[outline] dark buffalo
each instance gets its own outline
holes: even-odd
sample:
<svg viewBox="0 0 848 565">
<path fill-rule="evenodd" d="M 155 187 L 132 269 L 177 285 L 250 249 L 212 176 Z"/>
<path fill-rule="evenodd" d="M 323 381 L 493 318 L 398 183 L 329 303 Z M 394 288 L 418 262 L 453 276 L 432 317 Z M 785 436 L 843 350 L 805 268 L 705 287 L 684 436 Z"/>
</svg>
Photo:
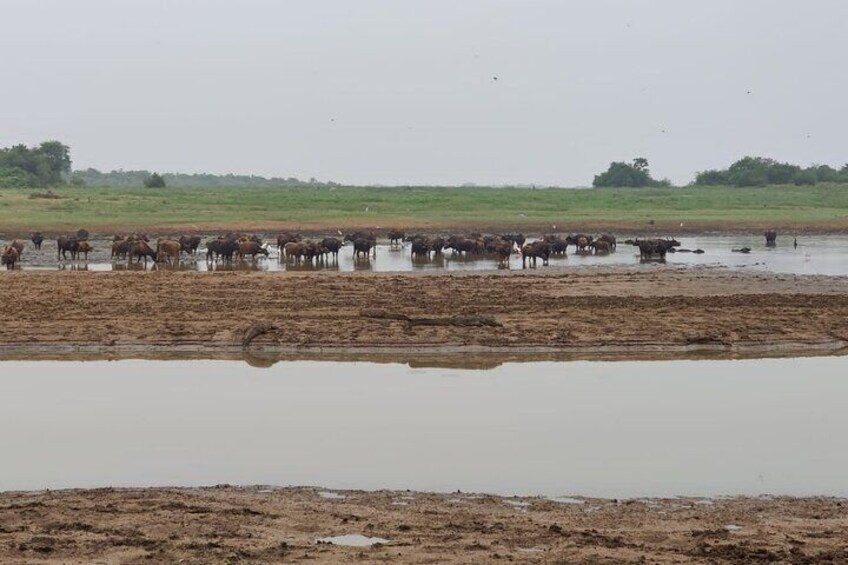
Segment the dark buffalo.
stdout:
<svg viewBox="0 0 848 565">
<path fill-rule="evenodd" d="M 551 252 L 550 245 L 546 242 L 541 240 L 524 245 L 521 250 L 522 256 L 522 264 L 523 268 L 527 268 L 527 260 L 528 258 L 532 260 L 532 266 L 536 268 L 537 259 L 540 258 L 543 260 L 543 267 L 548 265 Z"/>
<path fill-rule="evenodd" d="M 776 246 L 777 232 L 774 230 L 769 230 L 764 233 L 764 235 L 766 242 L 766 246 L 771 247 Z"/>
<path fill-rule="evenodd" d="M 371 251 L 374 246 L 374 241 L 370 238 L 359 237 L 352 240 L 353 241 L 354 255 L 354 259 L 359 259 L 361 254 L 368 258 Z"/>
<path fill-rule="evenodd" d="M 201 243 L 201 237 L 196 235 L 192 236 L 180 236 L 178 241 L 181 247 L 182 251 L 190 255 L 194 255 L 199 247 Z"/>
<path fill-rule="evenodd" d="M 611 251 L 611 246 L 609 242 L 602 239 L 598 239 L 593 242 L 589 246 L 593 248 L 596 255 L 601 254 L 609 254 Z"/>
<path fill-rule="evenodd" d="M 207 241 L 207 261 L 218 261 L 221 257 L 228 263 L 232 262 L 233 256 L 238 249 L 239 243 L 237 240 L 224 237 L 219 237 L 219 238 Z"/>
<path fill-rule="evenodd" d="M 281 257 L 283 256 L 282 251 L 287 243 L 300 241 L 304 238 L 299 234 L 286 232 L 278 235 L 276 239 L 278 247 L 281 252 Z"/>
<path fill-rule="evenodd" d="M 321 240 L 320 243 L 321 247 L 326 250 L 326 253 L 333 255 L 334 259 L 338 260 L 338 254 L 341 248 L 343 243 L 340 239 L 333 237 L 329 237 Z"/>
<path fill-rule="evenodd" d="M 679 241 L 672 239 L 638 239 L 633 243 L 640 248 L 640 257 L 642 261 L 647 261 L 657 257 L 663 262 L 670 248 L 681 246 Z"/>
<path fill-rule="evenodd" d="M 44 235 L 40 232 L 34 232 L 31 236 L 31 240 L 33 243 L 36 250 L 40 250 L 43 240 L 44 242 Z"/>
<path fill-rule="evenodd" d="M 543 235 L 542 240 L 550 245 L 551 253 L 553 255 L 565 255 L 567 252 L 567 248 L 569 244 L 567 240 L 560 237 L 560 236 L 550 234 L 548 235 Z"/>
<path fill-rule="evenodd" d="M 402 243 L 405 237 L 405 233 L 400 230 L 388 230 L 387 236 L 389 240 L 391 245 L 394 246 Z"/>
<path fill-rule="evenodd" d="M 526 241 L 526 237 L 521 233 L 509 233 L 500 235 L 501 239 L 511 242 L 515 247 L 515 248 L 520 250 Z"/>
<path fill-rule="evenodd" d="M 67 259 L 67 253 L 71 253 L 71 258 L 75 260 L 79 247 L 79 241 L 76 237 L 60 236 L 57 239 L 57 259 Z"/>
</svg>

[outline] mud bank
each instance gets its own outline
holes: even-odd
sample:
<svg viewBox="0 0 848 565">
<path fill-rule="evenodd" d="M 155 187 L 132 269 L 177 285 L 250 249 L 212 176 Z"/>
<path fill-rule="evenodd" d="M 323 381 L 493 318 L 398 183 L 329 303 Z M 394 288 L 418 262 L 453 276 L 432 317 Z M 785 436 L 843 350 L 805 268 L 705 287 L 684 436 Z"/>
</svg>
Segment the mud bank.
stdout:
<svg viewBox="0 0 848 565">
<path fill-rule="evenodd" d="M 0 494 L 0 559 L 4 563 L 170 563 L 361 562 L 433 562 L 488 563 L 501 560 L 518 562 L 677 563 L 841 563 L 848 560 L 848 517 L 845 500 L 830 498 L 753 498 L 612 500 L 575 498 L 512 498 L 466 493 L 438 494 L 403 491 L 328 491 L 322 488 L 222 487 L 186 489 L 109 489 Z M 323 537 L 357 535 L 383 540 L 373 546 L 353 547 L 318 542 Z"/>
<path fill-rule="evenodd" d="M 651 354 L 689 353 L 701 351 L 800 352 L 805 350 L 838 351 L 848 343 L 848 278 L 781 275 L 705 268 L 679 269 L 660 267 L 649 272 L 623 269 L 521 271 L 450 274 L 365 273 L 13 272 L 0 275 L 0 288 L 14 306 L 0 309 L 0 346 L 5 354 L 51 353 L 146 353 L 158 351 L 233 354 L 242 351 L 280 353 L 321 352 L 519 352 L 544 354 L 560 352 Z"/>
</svg>

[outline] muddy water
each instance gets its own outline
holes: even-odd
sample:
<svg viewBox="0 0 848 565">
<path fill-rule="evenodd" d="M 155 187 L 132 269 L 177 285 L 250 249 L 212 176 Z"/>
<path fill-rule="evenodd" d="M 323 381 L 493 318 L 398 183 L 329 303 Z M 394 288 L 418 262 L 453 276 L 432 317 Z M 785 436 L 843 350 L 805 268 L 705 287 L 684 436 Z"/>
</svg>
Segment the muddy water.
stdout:
<svg viewBox="0 0 848 565">
<path fill-rule="evenodd" d="M 579 495 L 612 497 L 741 494 L 848 495 L 848 456 L 844 434 L 848 427 L 848 357 L 743 361 L 575 362 L 508 363 L 487 372 L 444 368 L 418 369 L 395 364 L 312 362 L 283 362 L 265 370 L 227 361 L 0 362 L 0 490 L 106 486 L 243 484 L 320 485 L 330 488 L 456 490 L 559 497 Z"/>
<path fill-rule="evenodd" d="M 780 273 L 801 274 L 848 275 L 848 236 L 802 236 L 795 248 L 792 236 L 780 237 L 776 248 L 766 248 L 761 234 L 750 235 L 702 236 L 679 237 L 683 249 L 703 249 L 705 254 L 682 253 L 668 254 L 668 264 L 689 265 L 716 265 L 734 268 L 750 268 Z M 338 260 L 320 266 L 288 264 L 280 261 L 276 246 L 269 246 L 271 258 L 230 264 L 209 265 L 205 262 L 205 250 L 198 251 L 198 260 L 186 260 L 170 268 L 184 270 L 248 270 L 271 271 L 300 270 L 355 271 L 423 271 L 498 269 L 498 263 L 490 258 L 466 260 L 449 253 L 431 260 L 411 260 L 409 244 L 404 247 L 379 246 L 375 257 L 354 262 L 351 246 L 343 248 Z M 93 242 L 95 250 L 88 261 L 56 261 L 54 242 L 46 242 L 40 252 L 30 247 L 25 251 L 21 269 L 111 270 L 144 269 L 144 265 L 129 265 L 124 261 L 112 263 L 109 257 L 112 241 L 99 240 Z M 610 265 L 639 266 L 639 260 L 635 248 L 621 244 L 616 252 L 606 256 L 582 255 L 571 253 L 566 257 L 556 257 L 551 260 L 551 267 L 570 268 Z M 516 255 L 510 261 L 510 269 L 520 269 L 522 265 L 520 257 Z M 749 254 L 736 253 L 732 250 L 745 247 L 752 248 Z M 146 268 L 153 268 L 152 262 Z"/>
</svg>

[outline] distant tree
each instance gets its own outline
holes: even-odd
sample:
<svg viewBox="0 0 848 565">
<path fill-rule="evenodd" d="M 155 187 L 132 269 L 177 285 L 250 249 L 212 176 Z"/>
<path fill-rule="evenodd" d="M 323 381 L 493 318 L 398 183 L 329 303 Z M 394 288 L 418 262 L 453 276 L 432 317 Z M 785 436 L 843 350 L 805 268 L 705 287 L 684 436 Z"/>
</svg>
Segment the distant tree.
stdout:
<svg viewBox="0 0 848 565">
<path fill-rule="evenodd" d="M 87 185 L 86 181 L 80 174 L 74 173 L 71 177 L 69 181 L 69 185 L 76 187 L 83 187 Z"/>
<path fill-rule="evenodd" d="M 697 173 L 695 181 L 696 185 L 714 186 L 719 185 L 726 185 L 731 184 L 729 180 L 727 171 L 715 170 L 708 170 Z"/>
<path fill-rule="evenodd" d="M 39 187 L 61 185 L 70 171 L 71 164 L 69 148 L 57 141 L 47 141 L 36 147 L 29 148 L 22 144 L 0 149 L 0 174 L 3 178 L 3 184 L 10 186 Z"/>
<path fill-rule="evenodd" d="M 166 183 L 164 178 L 160 175 L 156 171 L 143 181 L 144 187 L 149 188 L 162 188 L 166 187 Z"/>
<path fill-rule="evenodd" d="M 795 185 L 800 186 L 811 186 L 817 184 L 818 180 L 817 171 L 815 167 L 812 167 L 798 172 L 795 176 L 793 181 Z"/>
<path fill-rule="evenodd" d="M 635 158 L 632 164 L 621 162 L 612 162 L 607 171 L 595 176 L 593 182 L 593 186 L 598 187 L 632 187 L 659 186 L 658 182 L 651 178 L 647 159 L 641 158 Z"/>
</svg>

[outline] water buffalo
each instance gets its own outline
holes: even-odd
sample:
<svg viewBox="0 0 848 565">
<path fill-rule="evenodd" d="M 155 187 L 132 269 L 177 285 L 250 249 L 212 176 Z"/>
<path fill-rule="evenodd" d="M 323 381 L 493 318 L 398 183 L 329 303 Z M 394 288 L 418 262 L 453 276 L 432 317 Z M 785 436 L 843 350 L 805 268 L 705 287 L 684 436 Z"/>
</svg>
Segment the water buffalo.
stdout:
<svg viewBox="0 0 848 565">
<path fill-rule="evenodd" d="M 586 234 L 576 234 L 574 235 L 570 235 L 565 238 L 567 245 L 574 245 L 576 248 L 576 252 L 585 252 L 589 244 L 591 244 L 594 240 L 593 236 Z"/>
<path fill-rule="evenodd" d="M 181 247 L 181 250 L 190 255 L 194 255 L 196 252 L 201 242 L 201 237 L 196 235 L 192 236 L 186 236 L 182 235 L 178 241 Z"/>
<path fill-rule="evenodd" d="M 367 240 L 369 248 L 376 258 L 376 249 L 377 239 L 374 232 L 360 232 L 362 231 L 344 235 L 343 239 L 354 243 L 354 256 L 358 258 L 358 254 L 356 250 L 356 240 Z M 360 243 L 360 249 L 365 245 Z"/>
<path fill-rule="evenodd" d="M 36 250 L 40 250 L 43 240 L 44 242 L 44 235 L 40 232 L 34 232 L 31 236 L 31 240 L 33 243 Z"/>
<path fill-rule="evenodd" d="M 269 252 L 260 244 L 255 241 L 250 240 L 248 241 L 239 242 L 237 254 L 239 258 L 243 260 L 247 255 L 251 256 L 255 261 L 258 255 L 269 256 Z"/>
<path fill-rule="evenodd" d="M 609 244 L 610 251 L 615 251 L 617 245 L 616 238 L 613 234 L 600 234 L 596 240 L 605 241 Z"/>
<path fill-rule="evenodd" d="M 9 270 L 14 269 L 15 264 L 19 258 L 18 250 L 10 245 L 6 247 L 3 253 L 0 257 L 0 264 L 4 265 Z"/>
<path fill-rule="evenodd" d="M 390 242 L 390 245 L 395 246 L 402 243 L 405 237 L 405 233 L 400 230 L 388 230 L 387 236 Z"/>
<path fill-rule="evenodd" d="M 771 247 L 776 246 L 777 232 L 774 230 L 769 230 L 764 233 L 764 235 L 766 242 L 766 246 Z"/>
<path fill-rule="evenodd" d="M 679 241 L 672 239 L 638 239 L 633 243 L 640 248 L 640 260 L 647 261 L 657 256 L 661 261 L 665 260 L 666 255 L 671 248 L 681 246 Z"/>
<path fill-rule="evenodd" d="M 359 259 L 361 254 L 368 258 L 371 251 L 374 246 L 374 241 L 369 238 L 360 237 L 353 239 L 354 258 Z"/>
<path fill-rule="evenodd" d="M 130 251 L 130 248 L 133 242 L 128 239 L 123 239 L 121 240 L 113 241 L 111 255 L 111 259 L 121 258 L 126 259 Z"/>
<path fill-rule="evenodd" d="M 515 244 L 513 240 L 499 239 L 490 246 L 490 250 L 498 260 L 501 265 L 505 266 L 509 266 L 509 260 Z"/>
<path fill-rule="evenodd" d="M 57 259 L 67 259 L 67 253 L 71 253 L 71 258 L 75 260 L 79 245 L 79 241 L 76 237 L 60 236 L 57 239 Z"/>
<path fill-rule="evenodd" d="M 411 254 L 413 258 L 421 258 L 425 257 L 429 259 L 432 252 L 432 247 L 430 238 L 425 236 L 420 236 L 412 240 L 411 249 Z"/>
<path fill-rule="evenodd" d="M 237 240 L 224 237 L 218 237 L 220 238 L 210 240 L 206 242 L 207 252 L 207 261 L 213 261 L 217 262 L 219 258 L 223 258 L 227 263 L 231 262 L 234 254 L 238 249 L 239 243 Z"/>
<path fill-rule="evenodd" d="M 594 241 L 589 246 L 593 248 L 596 255 L 601 254 L 609 254 L 611 251 L 611 247 L 610 243 L 606 240 L 598 239 Z"/>
<path fill-rule="evenodd" d="M 22 256 L 24 247 L 24 243 L 16 239 L 9 244 L 9 246 L 14 248 L 17 251 L 19 260 Z"/>
<path fill-rule="evenodd" d="M 156 262 L 166 262 L 169 266 L 175 264 L 179 264 L 180 255 L 183 250 L 183 245 L 179 240 L 167 239 L 157 239 L 156 258 Z"/>
<path fill-rule="evenodd" d="M 523 268 L 527 268 L 527 260 L 529 257 L 532 261 L 532 266 L 536 268 L 537 259 L 540 258 L 543 260 L 543 266 L 547 266 L 549 262 L 550 253 L 550 244 L 541 240 L 524 245 L 521 250 L 522 256 L 522 264 Z"/>
<path fill-rule="evenodd" d="M 326 250 L 326 253 L 333 255 L 335 260 L 338 260 L 338 254 L 342 246 L 342 242 L 340 239 L 333 237 L 328 237 L 321 240 L 320 243 L 321 247 Z"/>
<path fill-rule="evenodd" d="M 148 258 L 152 259 L 155 263 L 157 259 L 157 252 L 152 249 L 148 242 L 142 239 L 135 239 L 130 245 L 128 256 L 128 262 L 131 263 L 133 258 L 137 258 L 135 263 L 140 263 L 143 257 L 146 266 Z"/>
<path fill-rule="evenodd" d="M 285 257 L 287 261 L 293 261 L 296 263 L 300 263 L 301 259 L 307 254 L 307 246 L 305 242 L 301 241 L 290 241 L 284 244 Z"/>
<path fill-rule="evenodd" d="M 542 240 L 550 245 L 552 255 L 565 255 L 567 252 L 567 248 L 569 244 L 567 240 L 560 237 L 560 236 L 550 234 L 546 235 L 543 235 Z"/>
<path fill-rule="evenodd" d="M 485 250 L 485 245 L 481 235 L 478 239 L 478 234 L 472 234 L 469 236 L 459 236 L 453 235 L 448 238 L 443 249 L 452 249 L 454 253 L 463 254 L 467 257 L 471 255 L 481 255 Z"/>
<path fill-rule="evenodd" d="M 77 249 L 75 253 L 72 253 L 72 258 L 77 259 L 81 255 L 83 255 L 85 261 L 87 261 L 89 252 L 93 251 L 93 247 L 91 245 L 87 240 L 83 240 L 78 243 Z"/>
<path fill-rule="evenodd" d="M 526 237 L 521 233 L 509 233 L 500 235 L 501 239 L 511 242 L 515 247 L 515 248 L 520 250 L 526 241 Z"/>
<path fill-rule="evenodd" d="M 278 235 L 276 239 L 278 247 L 281 251 L 280 256 L 283 257 L 282 251 L 284 247 L 287 243 L 300 241 L 304 238 L 299 234 L 286 232 Z"/>
</svg>

